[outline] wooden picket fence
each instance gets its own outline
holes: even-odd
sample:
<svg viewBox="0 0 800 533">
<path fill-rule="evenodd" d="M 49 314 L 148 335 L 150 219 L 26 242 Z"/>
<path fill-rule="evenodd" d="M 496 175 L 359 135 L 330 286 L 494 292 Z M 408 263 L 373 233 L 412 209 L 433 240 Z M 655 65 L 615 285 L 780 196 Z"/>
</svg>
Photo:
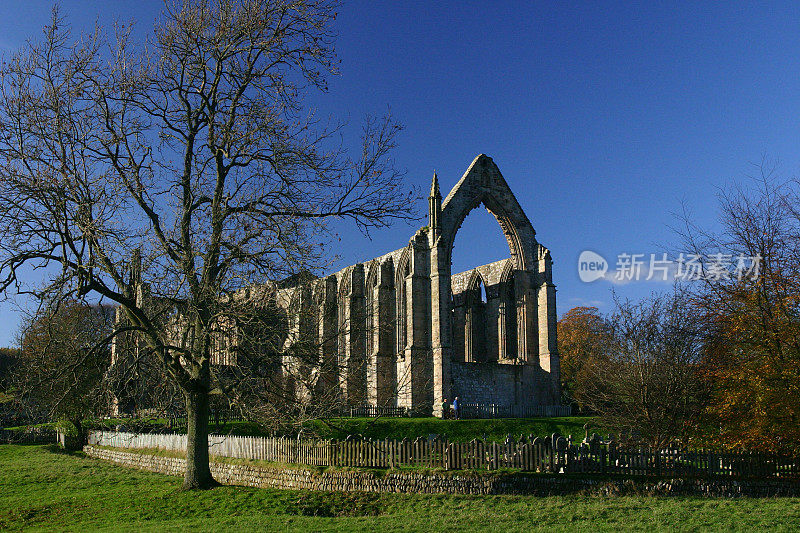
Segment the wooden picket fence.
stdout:
<svg viewBox="0 0 800 533">
<path fill-rule="evenodd" d="M 613 446 L 600 446 L 593 450 L 585 446 L 570 449 L 565 452 L 566 471 L 576 473 L 623 474 L 629 476 L 693 476 L 763 478 L 800 478 L 800 458 L 775 454 L 744 452 L 735 452 L 706 449 L 663 449 L 655 450 L 646 448 L 632 449 L 619 449 Z"/>
<path fill-rule="evenodd" d="M 663 449 L 622 449 L 613 442 L 572 443 L 571 439 L 559 436 L 531 438 L 518 440 L 508 439 L 503 443 L 476 440 L 469 442 L 451 442 L 440 438 L 408 440 L 369 440 L 350 439 L 344 441 L 286 437 L 247 437 L 212 435 L 208 438 L 211 455 L 305 465 L 390 468 L 399 467 L 418 467 L 451 470 L 481 469 L 485 470 L 512 469 L 523 471 L 551 473 L 578 473 L 635 476 L 684 476 L 768 478 L 800 478 L 800 458 L 776 455 L 708 450 Z M 98 431 L 90 434 L 89 444 L 126 448 L 155 448 L 178 451 L 185 451 L 185 435 L 171 434 L 144 434 Z"/>
<path fill-rule="evenodd" d="M 363 405 L 365 406 L 352 407 L 342 411 L 342 415 L 352 417 L 407 417 L 410 413 L 409 409 L 402 407 L 385 406 Z"/>
</svg>

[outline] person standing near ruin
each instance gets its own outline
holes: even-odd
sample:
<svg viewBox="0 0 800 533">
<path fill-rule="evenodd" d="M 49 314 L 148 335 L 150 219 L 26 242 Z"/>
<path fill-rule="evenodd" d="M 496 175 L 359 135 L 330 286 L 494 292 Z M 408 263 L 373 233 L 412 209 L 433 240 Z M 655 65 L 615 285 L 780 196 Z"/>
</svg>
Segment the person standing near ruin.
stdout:
<svg viewBox="0 0 800 533">
<path fill-rule="evenodd" d="M 450 418 L 449 413 L 450 409 L 450 405 L 447 399 L 445 398 L 442 403 L 441 406 L 441 413 L 442 419 L 446 419 Z"/>
<path fill-rule="evenodd" d="M 455 396 L 452 406 L 454 414 L 454 418 L 459 421 L 461 413 L 459 397 Z"/>
</svg>

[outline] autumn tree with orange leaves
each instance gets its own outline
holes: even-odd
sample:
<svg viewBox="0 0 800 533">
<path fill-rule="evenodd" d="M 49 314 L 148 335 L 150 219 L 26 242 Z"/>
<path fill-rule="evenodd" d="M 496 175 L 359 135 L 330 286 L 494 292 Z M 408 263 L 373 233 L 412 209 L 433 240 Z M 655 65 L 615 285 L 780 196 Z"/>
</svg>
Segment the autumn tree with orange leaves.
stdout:
<svg viewBox="0 0 800 533">
<path fill-rule="evenodd" d="M 684 243 L 695 253 L 707 258 L 719 254 L 732 258 L 732 266 L 738 257 L 756 257 L 756 267 L 743 276 L 733 271 L 721 276 L 706 276 L 696 289 L 694 297 L 707 333 L 703 372 L 713 397 L 708 412 L 713 442 L 727 447 L 769 451 L 798 452 L 800 448 L 800 201 L 798 181 L 780 181 L 773 167 L 762 162 L 750 186 L 735 186 L 720 194 L 722 231 L 715 233 L 707 232 L 693 224 L 689 216 L 685 216 Z"/>
<path fill-rule="evenodd" d="M 575 308 L 562 318 L 559 333 L 564 332 L 563 344 L 567 370 L 565 386 L 571 386 L 572 399 L 585 409 L 598 415 L 598 422 L 606 429 L 616 434 L 623 442 L 660 447 L 675 444 L 690 445 L 702 426 L 707 394 L 698 376 L 704 336 L 701 326 L 694 320 L 696 310 L 684 291 L 676 290 L 670 294 L 655 294 L 637 301 L 615 299 L 615 309 L 605 317 L 594 308 Z"/>
<path fill-rule="evenodd" d="M 560 359 L 560 370 L 562 394 L 565 402 L 576 404 L 579 408 L 583 407 L 576 400 L 576 392 L 585 387 L 586 381 L 592 374 L 590 370 L 592 366 L 599 364 L 606 358 L 606 351 L 611 340 L 611 335 L 609 326 L 596 307 L 575 307 L 564 314 L 557 324 L 557 334 Z"/>
</svg>

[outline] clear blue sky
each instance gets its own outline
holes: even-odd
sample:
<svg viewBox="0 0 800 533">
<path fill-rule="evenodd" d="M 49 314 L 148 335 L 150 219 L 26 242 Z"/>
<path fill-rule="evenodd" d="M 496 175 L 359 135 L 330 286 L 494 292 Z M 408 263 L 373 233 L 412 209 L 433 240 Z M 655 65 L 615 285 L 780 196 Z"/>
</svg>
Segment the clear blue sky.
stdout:
<svg viewBox="0 0 800 533">
<path fill-rule="evenodd" d="M 535 227 L 539 241 L 552 250 L 560 314 L 576 305 L 591 304 L 609 310 L 611 282 L 583 283 L 577 277 L 577 257 L 585 248 L 601 253 L 614 264 L 617 253 L 656 253 L 676 242 L 669 227 L 684 200 L 704 225 L 714 224 L 716 187 L 744 176 L 763 153 L 781 160 L 784 174 L 795 175 L 800 161 L 800 3 L 619 3 L 597 2 L 576 3 L 364 2 L 345 2 L 336 23 L 342 74 L 331 80 L 329 94 L 315 99 L 321 113 L 348 117 L 356 124 L 365 113 L 381 113 L 388 107 L 406 127 L 395 159 L 408 170 L 408 179 L 425 191 L 436 168 L 445 195 L 477 154 L 485 153 L 494 158 Z M 475 211 L 466 221 L 456 242 L 454 272 L 508 256 L 508 251 L 496 222 L 484 211 Z M 161 6 L 161 1 L 69 1 L 60 4 L 73 24 L 109 23 L 116 17 L 136 19 L 140 31 L 148 31 Z M 51 1 L 0 2 L 0 47 L 6 52 L 20 45 L 48 20 Z M 341 267 L 403 246 L 415 229 L 400 226 L 375 234 L 371 242 L 355 232 L 342 232 Z M 17 314 L 10 304 L 0 304 L 0 345 L 9 343 L 17 326 Z M 665 287 L 660 283 L 640 282 L 616 287 L 620 295 L 637 297 Z"/>
</svg>

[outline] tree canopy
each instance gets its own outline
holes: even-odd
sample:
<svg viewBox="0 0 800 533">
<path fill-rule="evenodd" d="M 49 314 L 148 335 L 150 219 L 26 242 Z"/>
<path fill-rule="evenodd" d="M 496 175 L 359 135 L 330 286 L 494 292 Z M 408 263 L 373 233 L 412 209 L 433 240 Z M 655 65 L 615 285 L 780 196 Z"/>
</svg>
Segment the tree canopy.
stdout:
<svg viewBox="0 0 800 533">
<path fill-rule="evenodd" d="M 339 128 L 319 119 L 307 104 L 310 91 L 326 91 L 326 77 L 335 73 L 334 36 L 330 28 L 336 5 L 328 0 L 190 0 L 167 4 L 148 42 L 135 42 L 129 26 L 119 25 L 111 37 L 100 27 L 90 34 L 75 36 L 56 11 L 43 36 L 10 57 L 0 70 L 0 250 L 0 289 L 31 293 L 42 299 L 53 293 L 98 299 L 119 306 L 122 319 L 116 323 L 116 334 L 136 333 L 144 348 L 139 353 L 155 355 L 184 397 L 189 420 L 186 489 L 214 484 L 208 467 L 207 430 L 209 396 L 217 381 L 211 362 L 216 329 L 242 308 L 239 290 L 254 284 L 266 285 L 291 274 L 324 266 L 327 253 L 324 245 L 331 220 L 350 220 L 364 231 L 411 216 L 411 196 L 390 156 L 401 127 L 389 117 L 365 120 L 361 147 L 353 158 L 336 141 Z M 43 284 L 27 285 L 19 272 L 32 265 L 52 274 Z"/>
</svg>

